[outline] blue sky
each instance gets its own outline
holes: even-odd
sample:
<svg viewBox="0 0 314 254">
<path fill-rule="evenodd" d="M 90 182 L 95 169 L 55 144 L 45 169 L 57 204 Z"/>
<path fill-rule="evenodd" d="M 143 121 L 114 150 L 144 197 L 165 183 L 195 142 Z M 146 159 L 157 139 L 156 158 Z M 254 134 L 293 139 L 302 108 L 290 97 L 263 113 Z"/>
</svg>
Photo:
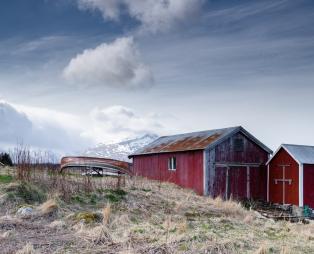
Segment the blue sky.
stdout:
<svg viewBox="0 0 314 254">
<path fill-rule="evenodd" d="M 101 142 L 111 142 L 152 132 L 165 135 L 174 133 L 242 125 L 273 149 L 283 143 L 314 144 L 312 132 L 314 107 L 314 2 L 309 0 L 248 1 L 212 0 L 132 0 L 5 0 L 0 3 L 0 121 L 2 127 L 0 134 L 1 144 L 4 149 L 14 146 L 18 139 L 39 149 L 50 149 L 63 153 L 72 153 Z"/>
</svg>

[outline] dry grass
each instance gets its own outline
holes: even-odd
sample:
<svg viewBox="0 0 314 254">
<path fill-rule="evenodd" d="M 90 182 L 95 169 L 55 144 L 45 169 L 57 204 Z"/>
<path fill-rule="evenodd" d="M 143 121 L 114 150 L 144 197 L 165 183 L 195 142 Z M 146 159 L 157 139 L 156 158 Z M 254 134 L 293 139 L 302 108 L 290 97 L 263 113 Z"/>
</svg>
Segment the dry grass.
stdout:
<svg viewBox="0 0 314 254">
<path fill-rule="evenodd" d="M 102 213 L 103 215 L 103 222 L 106 226 L 109 222 L 111 213 L 111 206 L 109 202 L 105 208 L 104 208 Z"/>
<path fill-rule="evenodd" d="M 255 253 L 256 254 L 268 254 L 268 250 L 265 246 L 261 246 Z"/>
<path fill-rule="evenodd" d="M 22 249 L 17 251 L 16 254 L 36 254 L 39 252 L 36 252 L 32 244 L 31 243 L 27 243 Z"/>
<path fill-rule="evenodd" d="M 284 246 L 281 248 L 280 254 L 292 254 L 288 247 Z"/>
<path fill-rule="evenodd" d="M 58 210 L 58 205 L 56 201 L 52 199 L 50 199 L 48 200 L 38 207 L 38 211 L 39 211 L 41 215 L 50 215 L 54 213 Z"/>
<path fill-rule="evenodd" d="M 85 179 L 81 176 L 72 174 L 60 176 L 42 173 L 36 178 L 31 178 L 30 184 L 34 185 L 43 192 L 48 199 L 40 204 L 35 203 L 34 206 L 39 215 L 53 214 L 56 216 L 37 216 L 27 219 L 19 219 L 14 216 L 18 206 L 23 205 L 15 202 L 13 206 L 1 206 L 0 216 L 6 216 L 0 219 L 0 243 L 3 253 L 13 253 L 20 249 L 26 249 L 26 244 L 31 243 L 38 252 L 45 253 L 183 253 L 213 253 L 218 254 L 241 253 L 254 253 L 258 254 L 269 253 L 313 253 L 314 247 L 314 224 L 305 225 L 282 222 L 277 222 L 256 216 L 255 212 L 244 209 L 241 204 L 232 200 L 225 201 L 220 198 L 201 197 L 188 190 L 183 189 L 171 184 L 157 182 L 135 177 L 127 179 L 122 189 L 116 189 L 118 179 L 109 177 Z M 0 185 L 0 197 L 8 189 L 7 185 Z M 87 184 L 88 188 L 83 187 Z M 17 183 L 13 182 L 11 186 Z"/>
<path fill-rule="evenodd" d="M 65 227 L 66 227 L 66 223 L 62 220 L 56 220 L 52 222 L 49 224 L 49 227 L 54 228 L 61 229 Z"/>
</svg>

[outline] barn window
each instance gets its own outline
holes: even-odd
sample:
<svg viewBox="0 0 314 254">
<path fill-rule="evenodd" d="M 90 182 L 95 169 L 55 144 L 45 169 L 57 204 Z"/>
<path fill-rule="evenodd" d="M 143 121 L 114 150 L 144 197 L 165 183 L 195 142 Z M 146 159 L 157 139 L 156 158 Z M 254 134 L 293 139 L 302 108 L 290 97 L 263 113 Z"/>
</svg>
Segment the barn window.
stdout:
<svg viewBox="0 0 314 254">
<path fill-rule="evenodd" d="M 234 141 L 234 151 L 239 152 L 243 152 L 244 150 L 244 140 L 241 138 L 235 138 Z"/>
<path fill-rule="evenodd" d="M 174 157 L 170 157 L 168 160 L 168 169 L 174 171 L 176 170 L 176 158 Z"/>
</svg>

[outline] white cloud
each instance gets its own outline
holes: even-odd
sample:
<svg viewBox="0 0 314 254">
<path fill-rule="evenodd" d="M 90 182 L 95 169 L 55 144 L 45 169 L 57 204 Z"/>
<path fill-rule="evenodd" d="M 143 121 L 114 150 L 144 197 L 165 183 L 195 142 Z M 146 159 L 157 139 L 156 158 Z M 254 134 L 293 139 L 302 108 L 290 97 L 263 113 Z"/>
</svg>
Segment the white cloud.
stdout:
<svg viewBox="0 0 314 254">
<path fill-rule="evenodd" d="M 36 38 L 36 39 L 24 42 L 21 43 L 16 46 L 14 51 L 12 51 L 12 54 L 16 55 L 25 53 L 29 53 L 40 50 L 44 51 L 50 50 L 54 48 L 58 45 L 60 45 L 68 41 L 70 37 L 64 36 L 42 36 L 44 37 Z"/>
<path fill-rule="evenodd" d="M 99 143 L 117 142 L 125 139 L 137 137 L 149 133 L 159 133 L 163 128 L 159 122 L 160 118 L 154 114 L 149 114 L 141 116 L 129 108 L 121 106 L 112 106 L 105 108 L 94 108 L 88 115 L 81 117 L 67 113 L 63 113 L 46 109 L 12 104 L 0 100 L 0 150 L 12 149 L 19 143 L 26 145 L 35 150 L 47 150 L 52 151 L 61 156 L 67 154 L 77 154 L 89 147 L 94 146 Z"/>
<path fill-rule="evenodd" d="M 9 104 L 3 101 L 0 101 L 0 141 L 3 143 L 12 142 L 17 142 L 23 137 L 27 137 L 30 133 L 32 130 L 32 123 L 24 113 L 18 111 L 13 107 Z"/>
<path fill-rule="evenodd" d="M 120 38 L 111 43 L 104 43 L 93 49 L 87 49 L 82 53 L 73 58 L 64 70 L 63 74 L 66 79 L 67 80 L 74 83 L 79 83 L 87 85 L 97 85 L 132 88 L 147 87 L 153 85 L 153 77 L 149 67 L 144 64 L 141 60 L 132 37 L 123 37 L 125 38 Z"/>
<path fill-rule="evenodd" d="M 82 9 L 99 10 L 105 19 L 118 20 L 122 12 L 126 10 L 131 17 L 141 22 L 143 28 L 152 32 L 158 32 L 168 30 L 176 24 L 181 22 L 190 21 L 193 16 L 199 11 L 205 0 L 78 0 L 79 6 Z"/>
<path fill-rule="evenodd" d="M 130 15 L 142 23 L 144 29 L 151 31 L 155 33 L 161 31 L 165 31 L 171 29 L 175 24 L 187 21 L 191 21 L 192 16 L 199 10 L 203 1 L 201 0 L 148 0 L 144 1 L 140 0 L 126 0 Z"/>
<path fill-rule="evenodd" d="M 121 1 L 119 0 L 78 0 L 79 8 L 85 10 L 83 9 L 99 10 L 101 11 L 104 18 L 105 19 L 110 18 L 108 19 L 117 20 L 120 14 L 120 7 Z"/>
<path fill-rule="evenodd" d="M 14 148 L 18 143 L 22 143 L 34 149 L 55 151 L 58 154 L 69 153 L 75 151 L 79 151 L 90 145 L 90 141 L 80 136 L 80 131 L 74 128 L 62 126 L 56 117 L 57 113 L 52 114 L 52 111 L 42 109 L 37 111 L 32 108 L 28 108 L 10 104 L 1 100 L 0 105 L 0 150 Z M 37 113 L 41 111 L 46 112 L 44 116 Z M 64 121 L 70 121 L 72 118 L 65 118 Z M 62 112 L 59 116 L 62 117 Z"/>
<path fill-rule="evenodd" d="M 163 128 L 158 118 L 154 114 L 150 114 L 142 116 L 139 115 L 131 109 L 120 105 L 116 105 L 105 108 L 95 108 L 91 111 L 90 116 L 90 128 L 85 132 L 83 134 L 84 137 L 97 137 L 97 139 L 109 142 L 116 142 L 124 139 L 137 137 L 147 133 L 159 133 Z"/>
</svg>

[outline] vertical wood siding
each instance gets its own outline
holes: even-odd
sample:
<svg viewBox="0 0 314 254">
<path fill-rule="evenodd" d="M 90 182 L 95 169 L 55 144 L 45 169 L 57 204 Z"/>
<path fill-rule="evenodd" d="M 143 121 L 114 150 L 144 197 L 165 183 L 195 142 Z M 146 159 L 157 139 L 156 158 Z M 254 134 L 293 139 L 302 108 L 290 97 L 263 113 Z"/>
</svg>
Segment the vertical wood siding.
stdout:
<svg viewBox="0 0 314 254">
<path fill-rule="evenodd" d="M 203 185 L 203 150 L 198 151 L 190 151 L 170 153 L 166 153 L 147 155 L 138 155 L 133 158 L 133 168 L 134 174 L 146 177 L 150 179 L 171 182 L 183 187 L 191 189 L 202 196 L 204 192 Z M 168 159 L 172 157 L 176 157 L 176 171 L 172 171 L 168 170 Z"/>
<path fill-rule="evenodd" d="M 208 169 L 207 178 L 205 181 L 206 191 L 204 189 L 204 162 L 203 158 L 204 154 L 203 150 L 156 154 L 142 155 L 137 155 L 133 157 L 133 168 L 134 174 L 146 177 L 152 179 L 171 182 L 179 185 L 183 187 L 192 189 L 197 193 L 202 195 L 208 193 L 213 196 L 232 197 L 236 199 L 241 199 L 246 198 L 249 193 L 249 198 L 256 198 L 266 199 L 267 187 L 267 170 L 265 165 L 258 168 L 250 167 L 248 176 L 246 167 L 232 167 L 228 172 L 229 177 L 227 177 L 227 169 L 224 167 L 216 167 L 214 163 L 252 163 L 265 164 L 268 159 L 268 153 L 241 133 L 239 132 L 232 137 L 226 140 L 209 151 L 206 150 L 206 170 Z M 240 152 L 234 150 L 234 138 L 240 138 L 244 140 L 244 150 Z M 173 156 L 176 157 L 177 165 L 176 171 L 172 171 L 168 170 L 168 159 Z M 225 180 L 229 179 L 228 184 Z"/>
<path fill-rule="evenodd" d="M 303 175 L 304 183 L 304 187 L 303 191 L 304 195 L 304 205 L 307 205 L 311 207 L 312 208 L 314 208 L 314 165 L 305 164 L 304 167 L 304 177 Z"/>
<path fill-rule="evenodd" d="M 283 179 L 283 172 L 282 167 L 278 166 L 285 164 L 291 166 L 286 167 L 285 174 L 285 179 L 290 179 L 292 180 L 291 184 L 285 183 L 285 203 L 290 204 L 299 205 L 299 196 L 298 192 L 299 188 L 299 166 L 297 162 L 282 148 L 271 161 L 269 165 L 269 201 L 275 203 L 283 203 L 283 186 L 282 182 L 275 183 L 275 179 Z"/>
<path fill-rule="evenodd" d="M 230 198 L 239 199 L 247 198 L 248 191 L 250 198 L 261 199 L 266 199 L 267 189 L 266 190 L 267 180 L 267 170 L 265 166 L 262 166 L 258 168 L 250 167 L 249 170 L 249 178 L 247 175 L 247 167 L 231 167 L 228 173 L 229 177 L 227 177 L 227 167 L 215 167 L 215 173 L 210 175 L 214 178 L 213 190 L 208 190 L 214 197 L 219 196 Z M 258 163 L 265 164 L 268 159 L 268 153 L 245 136 L 241 133 L 237 133 L 232 137 L 215 147 L 215 163 Z M 235 138 L 240 138 L 244 140 L 244 149 L 240 152 L 234 150 L 233 142 Z M 228 183 L 225 181 L 229 179 Z M 211 188 L 210 184 L 208 188 Z M 249 190 L 247 189 L 249 184 Z"/>
</svg>

